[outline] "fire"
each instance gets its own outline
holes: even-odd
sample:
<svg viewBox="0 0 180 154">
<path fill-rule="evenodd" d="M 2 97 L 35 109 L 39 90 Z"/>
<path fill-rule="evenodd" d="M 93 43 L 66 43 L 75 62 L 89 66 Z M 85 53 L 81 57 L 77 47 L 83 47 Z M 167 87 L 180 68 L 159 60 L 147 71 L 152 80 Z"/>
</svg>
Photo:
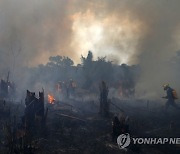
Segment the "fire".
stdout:
<svg viewBox="0 0 180 154">
<path fill-rule="evenodd" d="M 50 104 L 54 104 L 55 100 L 55 99 L 52 95 L 48 94 L 48 101 Z"/>
</svg>

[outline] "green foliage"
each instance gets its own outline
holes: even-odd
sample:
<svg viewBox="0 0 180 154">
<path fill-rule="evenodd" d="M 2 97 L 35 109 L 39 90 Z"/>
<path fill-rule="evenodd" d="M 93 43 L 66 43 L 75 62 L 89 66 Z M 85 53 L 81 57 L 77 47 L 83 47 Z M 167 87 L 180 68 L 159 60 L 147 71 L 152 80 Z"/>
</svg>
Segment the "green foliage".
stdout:
<svg viewBox="0 0 180 154">
<path fill-rule="evenodd" d="M 59 66 L 60 67 L 68 67 L 73 65 L 75 63 L 68 57 L 62 56 L 64 57 L 57 55 L 59 56 L 53 56 L 49 57 L 49 63 L 48 61 L 47 66 L 54 67 L 58 66 L 57 67 Z"/>
</svg>

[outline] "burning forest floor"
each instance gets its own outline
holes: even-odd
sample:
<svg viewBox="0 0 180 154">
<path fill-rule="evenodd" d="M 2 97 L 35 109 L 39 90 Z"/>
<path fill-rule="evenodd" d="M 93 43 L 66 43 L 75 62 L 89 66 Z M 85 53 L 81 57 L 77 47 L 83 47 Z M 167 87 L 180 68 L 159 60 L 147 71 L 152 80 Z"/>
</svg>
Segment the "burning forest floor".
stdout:
<svg viewBox="0 0 180 154">
<path fill-rule="evenodd" d="M 58 102 L 54 104 L 46 104 L 49 109 L 46 124 L 45 133 L 41 133 L 41 129 L 32 135 L 31 133 L 33 149 L 30 153 L 39 154 L 59 154 L 63 153 L 72 154 L 80 153 L 87 154 L 95 153 L 99 154 L 120 153 L 125 153 L 160 154 L 180 153 L 180 146 L 174 145 L 149 145 L 129 146 L 128 151 L 119 150 L 117 143 L 112 142 L 111 132 L 112 134 L 112 120 L 114 115 L 122 112 L 117 107 L 121 108 L 129 118 L 130 135 L 138 137 L 180 137 L 180 120 L 179 122 L 180 111 L 171 108 L 168 113 L 164 113 L 161 105 L 158 105 L 157 102 L 150 102 L 139 100 L 129 101 L 124 101 L 115 98 L 111 100 L 115 106 L 111 106 L 111 115 L 107 118 L 102 118 L 98 113 L 99 105 L 98 107 L 98 102 L 92 101 L 80 102 L 82 101 L 68 100 L 65 102 Z M 0 105 L 1 116 L 0 117 L 0 142 L 1 140 L 0 149 L 0 153 L 4 154 L 8 153 L 8 148 L 6 144 L 7 137 L 4 129 L 5 123 L 17 123 L 22 120 L 20 119 L 24 112 L 24 103 L 18 103 L 20 104 L 9 102 L 4 103 L 3 100 Z"/>
</svg>

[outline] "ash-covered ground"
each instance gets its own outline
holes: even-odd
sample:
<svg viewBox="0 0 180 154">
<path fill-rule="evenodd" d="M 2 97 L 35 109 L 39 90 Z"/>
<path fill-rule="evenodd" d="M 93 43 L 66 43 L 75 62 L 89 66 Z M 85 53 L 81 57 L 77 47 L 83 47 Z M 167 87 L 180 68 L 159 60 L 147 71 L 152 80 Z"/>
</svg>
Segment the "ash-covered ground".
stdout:
<svg viewBox="0 0 180 154">
<path fill-rule="evenodd" d="M 131 145 L 125 150 L 120 150 L 116 142 L 112 142 L 112 120 L 115 115 L 120 116 L 128 116 L 129 134 L 130 132 L 131 137 L 176 137 L 176 138 L 180 136 L 180 122 L 179 120 L 180 112 L 173 108 L 169 108 L 168 112 L 164 112 L 164 106 L 155 101 L 139 100 L 130 99 L 128 100 L 123 100 L 116 98 L 112 98 L 113 105 L 110 105 L 110 117 L 104 118 L 98 114 L 99 110 L 99 100 L 86 100 L 86 101 L 71 99 L 64 101 L 58 101 L 53 104 L 49 104 L 46 100 L 46 106 L 49 109 L 45 128 L 34 131 L 34 134 L 30 134 L 31 138 L 31 143 L 29 143 L 32 149 L 27 151 L 27 153 L 42 154 L 59 154 L 63 153 L 74 154 L 80 153 L 87 154 L 95 153 L 99 154 L 120 153 L 126 153 L 159 154 L 178 154 L 180 151 L 180 145 Z M 7 123 L 11 125 L 11 129 L 16 128 L 21 121 L 21 119 L 24 113 L 24 103 L 6 102 L 1 101 L 1 125 L 0 129 L 1 143 L 0 148 L 2 154 L 9 153 L 8 138 L 7 132 L 4 127 Z M 41 133 L 43 129 L 45 133 Z M 16 153 L 23 153 L 22 151 Z M 123 110 L 123 112 L 119 110 Z"/>
</svg>

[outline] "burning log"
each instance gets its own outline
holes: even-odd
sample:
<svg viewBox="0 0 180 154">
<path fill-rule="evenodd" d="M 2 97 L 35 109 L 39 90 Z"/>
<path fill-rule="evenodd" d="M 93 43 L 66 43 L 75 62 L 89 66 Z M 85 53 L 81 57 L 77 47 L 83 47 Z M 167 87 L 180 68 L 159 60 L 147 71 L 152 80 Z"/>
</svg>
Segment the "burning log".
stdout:
<svg viewBox="0 0 180 154">
<path fill-rule="evenodd" d="M 50 104 L 54 104 L 55 103 L 55 99 L 52 95 L 48 94 L 48 101 Z"/>
</svg>

